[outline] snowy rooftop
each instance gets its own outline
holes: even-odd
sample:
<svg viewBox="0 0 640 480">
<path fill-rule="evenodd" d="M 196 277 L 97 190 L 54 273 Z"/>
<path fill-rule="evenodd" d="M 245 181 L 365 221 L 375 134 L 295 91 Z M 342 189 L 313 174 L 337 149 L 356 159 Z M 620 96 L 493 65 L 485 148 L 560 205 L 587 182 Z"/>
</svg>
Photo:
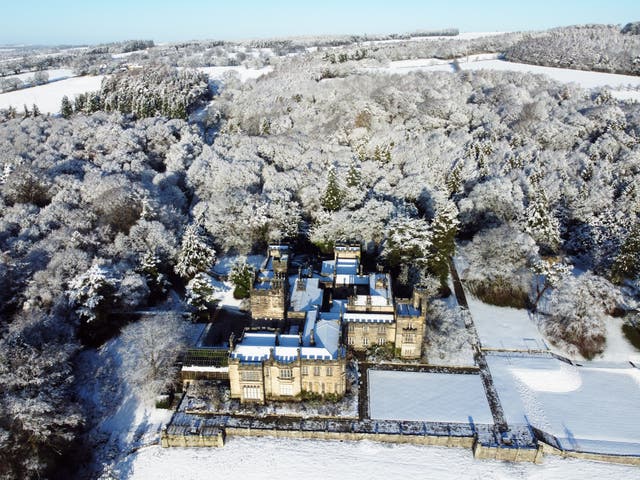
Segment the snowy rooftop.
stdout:
<svg viewBox="0 0 640 480">
<path fill-rule="evenodd" d="M 340 258 L 336 260 L 327 260 L 322 262 L 321 274 L 324 276 L 333 276 L 335 274 L 339 276 L 358 276 L 359 266 L 359 259 L 350 259 Z"/>
<path fill-rule="evenodd" d="M 291 310 L 296 311 L 309 311 L 322 304 L 323 290 L 319 285 L 319 278 L 302 278 L 292 277 L 291 288 Z M 303 285 L 305 289 L 298 289 L 299 285 Z"/>
<path fill-rule="evenodd" d="M 401 316 L 419 316 L 421 311 L 415 308 L 414 308 L 412 304 L 402 303 L 398 303 L 396 309 L 396 313 Z"/>
<path fill-rule="evenodd" d="M 304 359 L 317 359 L 328 360 L 337 358 L 339 347 L 340 325 L 339 318 L 334 319 L 318 318 L 316 310 L 308 311 L 301 346 L 299 335 L 279 335 L 270 332 L 250 333 L 245 333 L 241 342 L 237 344 L 230 356 L 244 362 L 259 362 L 267 360 L 270 356 L 272 351 L 275 359 L 281 362 L 292 362 L 300 356 Z M 311 345 L 312 329 L 315 345 Z"/>
<path fill-rule="evenodd" d="M 343 322 L 355 322 L 378 323 L 394 323 L 394 314 L 372 313 L 356 313 L 344 313 L 343 318 Z"/>
</svg>

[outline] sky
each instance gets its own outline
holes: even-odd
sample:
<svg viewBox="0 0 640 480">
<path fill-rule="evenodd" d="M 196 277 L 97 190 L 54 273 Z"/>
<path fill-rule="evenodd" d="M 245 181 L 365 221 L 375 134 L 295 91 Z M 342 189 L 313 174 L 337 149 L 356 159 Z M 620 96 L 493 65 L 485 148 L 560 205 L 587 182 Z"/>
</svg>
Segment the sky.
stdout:
<svg viewBox="0 0 640 480">
<path fill-rule="evenodd" d="M 256 38 L 327 34 L 362 34 L 403 33 L 419 30 L 457 28 L 462 32 L 538 30 L 557 26 L 590 23 L 606 23 L 621 24 L 640 20 L 640 0 L 540 0 L 534 1 L 504 0 L 324 0 L 313 2 L 302 0 L 27 0 L 18 1 L 3 0 L 0 10 L 0 44 L 91 44 L 130 39 L 150 39 L 156 42 L 168 42 L 198 39 L 234 40 Z"/>
</svg>

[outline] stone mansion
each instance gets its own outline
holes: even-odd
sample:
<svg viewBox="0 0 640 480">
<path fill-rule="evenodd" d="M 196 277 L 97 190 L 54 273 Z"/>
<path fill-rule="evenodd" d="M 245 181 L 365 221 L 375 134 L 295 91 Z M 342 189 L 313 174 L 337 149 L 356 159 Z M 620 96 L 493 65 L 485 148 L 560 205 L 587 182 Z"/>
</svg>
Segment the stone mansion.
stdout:
<svg viewBox="0 0 640 480">
<path fill-rule="evenodd" d="M 293 399 L 298 399 L 305 395 L 344 395 L 346 387 L 347 348 L 362 352 L 375 345 L 388 346 L 399 358 L 412 359 L 421 358 L 426 316 L 426 296 L 423 290 L 416 288 L 411 299 L 393 299 L 391 277 L 388 273 L 364 272 L 361 262 L 361 249 L 359 245 L 337 245 L 334 250 L 334 258 L 323 262 L 320 272 L 288 276 L 290 251 L 288 246 L 274 245 L 268 247 L 267 258 L 256 275 L 250 298 L 252 318 L 283 320 L 284 330 L 245 330 L 241 337 L 230 341 L 229 372 L 231 396 L 243 402 Z"/>
</svg>

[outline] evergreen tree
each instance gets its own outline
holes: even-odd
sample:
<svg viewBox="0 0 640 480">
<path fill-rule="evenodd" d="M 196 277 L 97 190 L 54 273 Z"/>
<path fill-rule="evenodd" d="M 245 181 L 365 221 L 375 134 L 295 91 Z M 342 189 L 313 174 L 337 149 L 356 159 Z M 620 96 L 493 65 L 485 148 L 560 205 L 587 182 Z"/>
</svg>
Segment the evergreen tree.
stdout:
<svg viewBox="0 0 640 480">
<path fill-rule="evenodd" d="M 30 112 L 27 107 L 24 103 L 23 114 L 25 118 L 30 116 Z"/>
<path fill-rule="evenodd" d="M 104 312 L 104 308 L 109 297 L 115 289 L 116 281 L 107 268 L 94 263 L 86 272 L 80 275 L 70 282 L 68 291 L 70 302 L 76 309 L 76 311 L 81 318 L 88 323 L 94 322 Z"/>
<path fill-rule="evenodd" d="M 545 193 L 540 190 L 534 194 L 525 213 L 525 231 L 531 235 L 540 247 L 542 253 L 556 253 L 560 245 L 560 239 L 559 222 L 550 211 Z"/>
<path fill-rule="evenodd" d="M 61 104 L 61 111 L 60 109 L 61 114 L 64 118 L 68 118 L 72 115 L 73 111 L 73 107 L 71 102 L 67 96 L 66 95 L 62 97 Z"/>
<path fill-rule="evenodd" d="M 161 261 L 158 255 L 151 251 L 147 251 L 142 257 L 140 263 L 139 272 L 143 274 L 151 291 L 155 294 L 162 295 L 166 293 L 169 283 L 164 274 L 160 271 Z"/>
<path fill-rule="evenodd" d="M 254 269 L 244 260 L 240 260 L 233 264 L 230 274 L 229 279 L 235 288 L 233 294 L 236 299 L 249 298 L 254 275 Z"/>
<path fill-rule="evenodd" d="M 458 210 L 456 206 L 453 202 L 447 202 L 438 209 L 438 210 L 431 226 L 432 236 L 431 254 L 428 264 L 429 271 L 438 278 L 442 286 L 446 286 L 449 273 L 449 258 L 455 253 L 455 238 L 459 224 L 458 217 Z"/>
<path fill-rule="evenodd" d="M 331 165 L 328 170 L 327 185 L 323 196 L 321 200 L 321 204 L 324 209 L 330 211 L 338 211 L 342 206 L 344 198 L 344 193 L 340 187 L 334 165 Z"/>
<path fill-rule="evenodd" d="M 35 118 L 36 117 L 40 115 L 40 112 L 36 104 L 34 103 L 32 107 L 32 114 Z"/>
<path fill-rule="evenodd" d="M 617 283 L 621 283 L 626 279 L 635 279 L 640 273 L 640 223 L 636 223 L 631 229 L 612 267 L 612 279 Z"/>
<path fill-rule="evenodd" d="M 432 243 L 432 232 L 428 223 L 423 219 L 404 217 L 398 217 L 390 222 L 386 233 L 383 254 L 388 264 L 393 267 L 400 266 L 404 264 L 414 264 L 419 268 L 423 268 L 428 265 Z"/>
<path fill-rule="evenodd" d="M 346 183 L 348 187 L 356 188 L 361 186 L 361 173 L 354 160 L 350 166 L 347 175 L 346 179 Z"/>
<path fill-rule="evenodd" d="M 186 302 L 199 313 L 205 313 L 216 302 L 215 295 L 216 290 L 212 284 L 210 276 L 203 272 L 199 272 L 187 285 L 186 290 Z"/>
<path fill-rule="evenodd" d="M 208 271 L 212 267 L 216 260 L 216 252 L 210 245 L 200 226 L 196 224 L 192 224 L 187 227 L 183 236 L 180 250 L 178 254 L 177 261 L 175 268 L 176 273 L 185 279 L 191 279 L 199 273 Z"/>
</svg>

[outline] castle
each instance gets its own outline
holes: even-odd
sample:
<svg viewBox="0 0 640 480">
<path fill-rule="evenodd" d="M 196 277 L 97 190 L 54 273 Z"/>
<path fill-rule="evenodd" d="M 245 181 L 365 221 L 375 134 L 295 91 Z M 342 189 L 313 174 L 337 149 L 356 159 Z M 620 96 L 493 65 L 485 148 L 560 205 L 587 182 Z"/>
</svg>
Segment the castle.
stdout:
<svg viewBox="0 0 640 480">
<path fill-rule="evenodd" d="M 292 399 L 298 399 L 304 395 L 344 395 L 346 387 L 346 350 L 363 351 L 374 345 L 391 347 L 396 356 L 407 359 L 420 359 L 425 328 L 426 312 L 426 293 L 418 288 L 414 289 L 413 299 L 393 299 L 391 276 L 387 273 L 363 273 L 360 245 L 337 245 L 334 249 L 334 259 L 322 262 L 321 272 L 288 277 L 290 252 L 288 246 L 273 245 L 268 248 L 267 258 L 256 275 L 251 292 L 251 314 L 254 319 L 265 318 L 283 320 L 287 331 L 271 330 L 245 331 L 239 339 L 230 340 L 229 374 L 231 397 L 238 398 L 241 402 Z"/>
</svg>

